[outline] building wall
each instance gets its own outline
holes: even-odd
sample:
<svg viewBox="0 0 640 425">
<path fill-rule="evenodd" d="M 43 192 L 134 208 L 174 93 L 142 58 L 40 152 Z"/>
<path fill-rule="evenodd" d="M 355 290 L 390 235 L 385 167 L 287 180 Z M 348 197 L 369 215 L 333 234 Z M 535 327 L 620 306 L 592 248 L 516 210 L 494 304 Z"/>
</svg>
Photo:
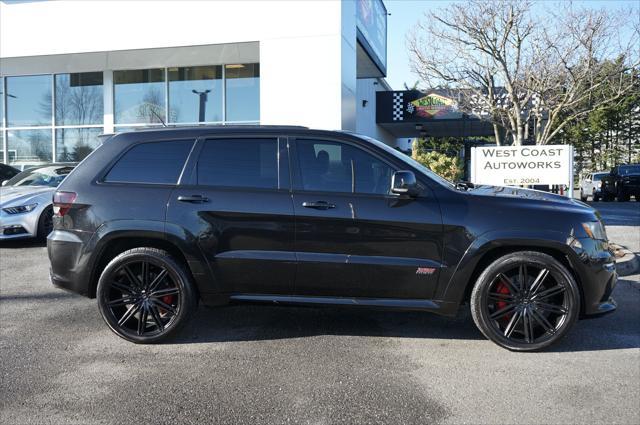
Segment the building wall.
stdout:
<svg viewBox="0 0 640 425">
<path fill-rule="evenodd" d="M 188 51 L 189 46 L 209 46 L 227 43 L 228 49 L 236 49 L 236 43 L 257 42 L 259 47 L 260 76 L 260 123 L 265 124 L 294 124 L 327 129 L 355 129 L 355 3 L 351 1 L 308 1 L 162 1 L 158 2 L 138 1 L 42 1 L 7 3 L 0 1 L 0 74 L 9 75 L 51 72 L 43 69 L 43 63 L 58 62 L 68 72 L 145 68 L 178 65 L 171 54 L 163 54 L 163 48 L 186 47 L 172 51 Z M 190 54 L 194 62 L 211 65 L 221 63 L 221 56 L 229 56 L 229 50 L 203 58 L 201 50 L 194 47 Z M 108 57 L 129 50 L 129 62 L 108 61 Z M 34 37 L 34 28 L 41 36 Z"/>
<path fill-rule="evenodd" d="M 367 135 L 383 142 L 391 146 L 396 147 L 396 139 L 388 132 L 376 124 L 376 92 L 389 90 L 383 80 L 375 78 L 369 79 L 357 79 L 357 94 L 356 107 L 357 111 L 356 128 L 355 132 Z"/>
</svg>

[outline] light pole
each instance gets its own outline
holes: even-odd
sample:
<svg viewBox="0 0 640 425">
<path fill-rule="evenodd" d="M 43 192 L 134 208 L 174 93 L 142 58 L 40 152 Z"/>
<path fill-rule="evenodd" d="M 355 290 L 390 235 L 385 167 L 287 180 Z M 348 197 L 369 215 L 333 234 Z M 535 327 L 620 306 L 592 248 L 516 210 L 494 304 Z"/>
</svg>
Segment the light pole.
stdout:
<svg viewBox="0 0 640 425">
<path fill-rule="evenodd" d="M 206 104 L 208 96 L 207 96 L 211 91 L 210 89 L 203 91 L 200 92 L 194 89 L 192 91 L 193 93 L 198 95 L 199 97 L 199 122 L 204 122 L 205 120 L 205 116 Z"/>
</svg>

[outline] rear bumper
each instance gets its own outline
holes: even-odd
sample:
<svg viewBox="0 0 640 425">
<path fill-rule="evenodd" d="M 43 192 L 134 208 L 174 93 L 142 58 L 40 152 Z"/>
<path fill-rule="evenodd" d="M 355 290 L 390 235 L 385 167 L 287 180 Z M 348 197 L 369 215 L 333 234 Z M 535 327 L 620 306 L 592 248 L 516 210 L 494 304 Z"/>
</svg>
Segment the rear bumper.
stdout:
<svg viewBox="0 0 640 425">
<path fill-rule="evenodd" d="M 90 277 L 86 275 L 88 268 L 86 264 L 87 256 L 83 255 L 83 248 L 85 244 L 81 237 L 74 233 L 62 230 L 55 230 L 47 237 L 47 248 L 50 261 L 50 281 L 56 286 L 86 296 L 91 296 L 90 285 Z"/>
</svg>

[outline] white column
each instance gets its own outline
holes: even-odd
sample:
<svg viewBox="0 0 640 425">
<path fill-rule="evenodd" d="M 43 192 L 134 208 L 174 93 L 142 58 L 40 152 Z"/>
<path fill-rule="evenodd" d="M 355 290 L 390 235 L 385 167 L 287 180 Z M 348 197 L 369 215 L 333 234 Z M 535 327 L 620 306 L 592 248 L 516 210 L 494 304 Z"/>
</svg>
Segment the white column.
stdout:
<svg viewBox="0 0 640 425">
<path fill-rule="evenodd" d="M 114 132 L 114 99 L 113 92 L 114 94 L 113 75 L 113 70 L 104 70 L 103 73 L 103 93 L 104 115 L 104 133 L 108 134 Z"/>
</svg>

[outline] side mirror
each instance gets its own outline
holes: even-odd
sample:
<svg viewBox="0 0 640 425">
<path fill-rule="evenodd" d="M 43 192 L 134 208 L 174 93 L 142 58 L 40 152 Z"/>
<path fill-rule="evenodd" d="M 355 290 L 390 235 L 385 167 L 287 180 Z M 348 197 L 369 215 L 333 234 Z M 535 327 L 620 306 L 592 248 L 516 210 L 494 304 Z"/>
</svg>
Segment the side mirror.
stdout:
<svg viewBox="0 0 640 425">
<path fill-rule="evenodd" d="M 419 196 L 417 195 L 420 193 L 414 173 L 411 171 L 398 171 L 393 174 L 391 182 L 391 192 L 395 194 L 403 195 L 407 195 L 411 197 Z"/>
<path fill-rule="evenodd" d="M 4 180 L 3 182 L 2 180 L 1 186 L 5 186 L 8 182 L 10 180 Z"/>
</svg>

